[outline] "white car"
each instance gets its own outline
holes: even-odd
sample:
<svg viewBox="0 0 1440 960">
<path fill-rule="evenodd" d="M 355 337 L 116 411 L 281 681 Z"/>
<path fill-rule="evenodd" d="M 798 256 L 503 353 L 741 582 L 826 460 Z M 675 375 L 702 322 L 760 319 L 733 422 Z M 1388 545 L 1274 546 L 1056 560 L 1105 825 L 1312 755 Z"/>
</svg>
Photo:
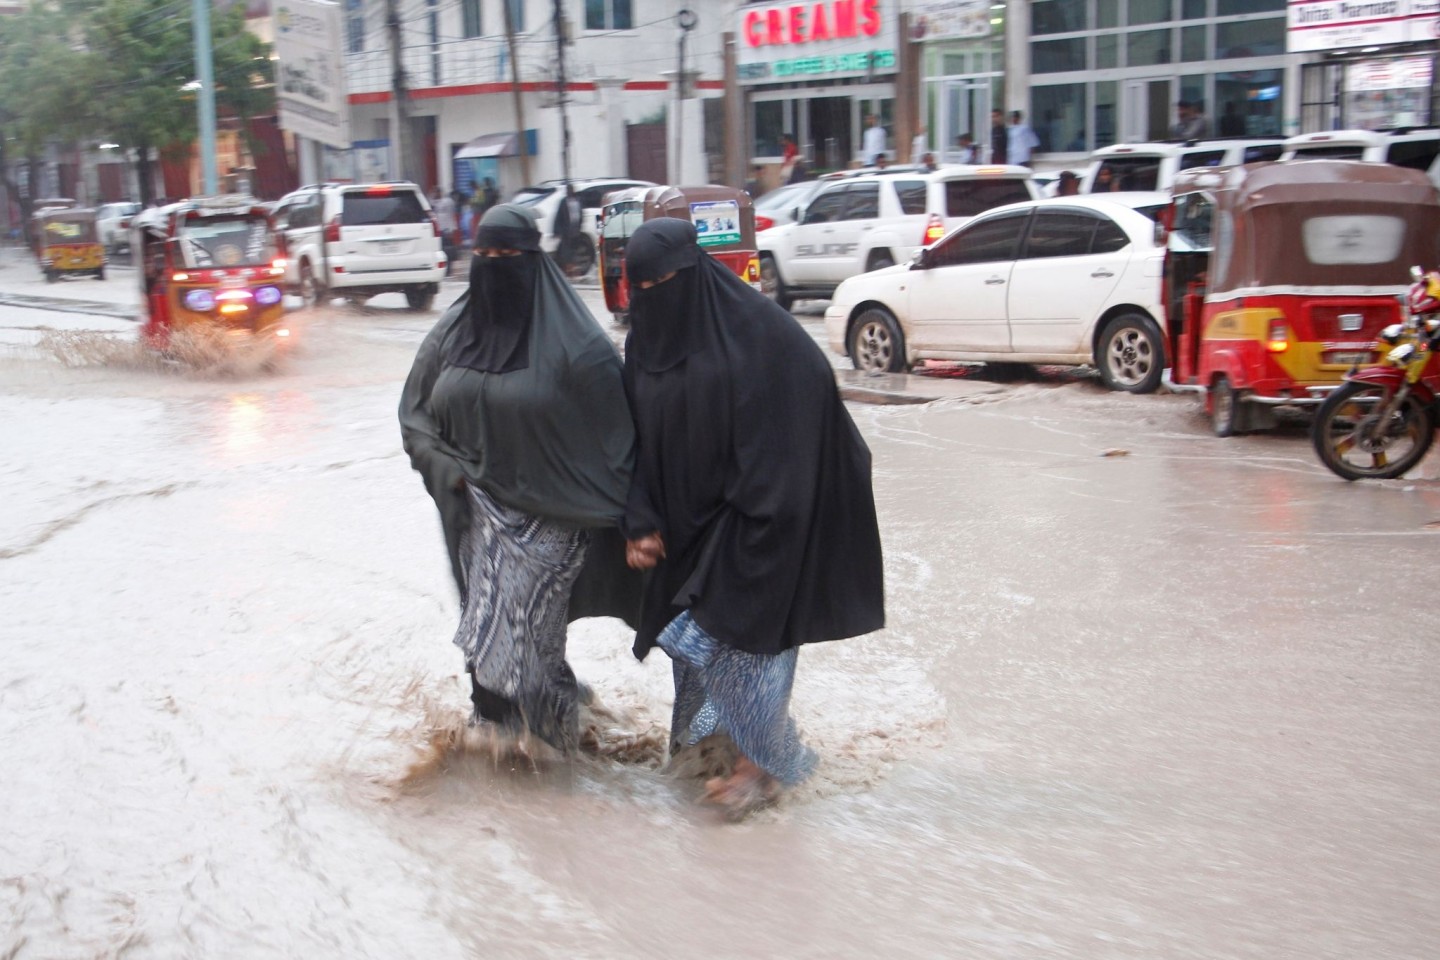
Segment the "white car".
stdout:
<svg viewBox="0 0 1440 960">
<path fill-rule="evenodd" d="M 1440 185 L 1440 129 L 1425 129 L 1384 131 L 1352 130 L 1325 131 L 1294 136 L 1285 141 L 1281 160 L 1338 159 L 1383 162 L 1425 172 L 1435 184 Z"/>
<path fill-rule="evenodd" d="M 753 207 L 757 232 L 794 222 L 803 213 L 811 198 L 826 183 L 818 179 L 791 184 L 782 185 L 764 193 L 753 201 Z"/>
<path fill-rule="evenodd" d="M 810 201 L 799 221 L 757 233 L 762 290 L 785 309 L 796 299 L 827 298 L 847 278 L 909 260 L 919 248 L 976 215 L 997 206 L 1038 197 L 1028 167 L 996 165 L 958 165 L 931 172 L 908 170 L 838 177 L 825 183 Z"/>
<path fill-rule="evenodd" d="M 131 219 L 141 211 L 141 204 L 133 202 L 113 202 L 100 205 L 96 211 L 96 224 L 97 238 L 111 254 L 129 245 L 129 231 Z"/>
<path fill-rule="evenodd" d="M 570 181 L 581 210 L 580 233 L 589 243 L 571 254 L 571 265 L 575 273 L 583 275 L 594 264 L 598 247 L 599 230 L 597 220 L 606 194 L 634 187 L 649 187 L 657 185 L 647 181 L 621 178 L 596 178 L 592 179 L 574 179 Z M 554 233 L 555 215 L 564 192 L 564 181 L 552 180 L 523 188 L 514 195 L 510 202 L 529 207 L 536 215 L 541 235 L 541 249 L 555 255 L 559 242 Z"/>
<path fill-rule="evenodd" d="M 303 187 L 284 196 L 274 207 L 276 231 L 283 239 L 286 263 L 285 286 L 314 304 L 338 295 L 359 302 L 384 292 L 403 292 L 411 310 L 429 310 L 448 267 L 436 219 L 422 190 L 415 183 L 398 181 L 368 184 L 330 183 Z"/>
<path fill-rule="evenodd" d="M 1091 163 L 1081 182 L 1080 192 L 1086 194 L 1113 191 L 1144 191 L 1169 190 L 1178 171 L 1199 167 L 1217 167 L 1280 159 L 1285 143 L 1278 138 L 1199 140 L 1193 141 L 1119 144 L 1099 149 L 1090 154 Z"/>
<path fill-rule="evenodd" d="M 831 350 L 849 355 L 856 370 L 897 373 L 924 359 L 1096 366 L 1108 387 L 1138 393 L 1155 390 L 1165 366 L 1164 316 L 1160 298 L 1164 248 L 1157 244 L 1155 223 L 1145 211 L 1162 208 L 1168 198 L 1162 193 L 1137 193 L 1098 197 L 1063 197 L 1010 205 L 986 212 L 924 250 L 912 263 L 854 277 L 839 286 L 824 317 Z"/>
</svg>

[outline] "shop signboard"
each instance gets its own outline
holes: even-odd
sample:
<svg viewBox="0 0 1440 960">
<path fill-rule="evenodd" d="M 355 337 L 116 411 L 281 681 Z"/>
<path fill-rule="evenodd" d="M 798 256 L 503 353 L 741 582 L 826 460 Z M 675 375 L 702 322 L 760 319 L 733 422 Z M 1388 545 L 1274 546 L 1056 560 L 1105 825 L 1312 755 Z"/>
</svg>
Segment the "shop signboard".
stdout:
<svg viewBox="0 0 1440 960">
<path fill-rule="evenodd" d="M 1437 19 L 1440 15 L 1440 0 L 1289 0 L 1287 7 L 1287 52 L 1312 52 L 1433 40 L 1437 39 Z"/>
<path fill-rule="evenodd" d="M 340 5 L 326 0 L 283 0 L 274 9 L 275 87 L 280 127 L 333 147 L 345 149 L 350 148 L 349 111 L 343 65 L 341 15 Z"/>
<path fill-rule="evenodd" d="M 1429 56 L 1362 61 L 1347 64 L 1344 76 L 1344 90 L 1348 93 L 1366 93 L 1415 88 L 1427 89 L 1431 86 L 1433 61 Z"/>
<path fill-rule="evenodd" d="M 991 35 L 991 0 L 915 0 L 911 4 L 911 38 L 917 40 L 960 39 L 981 38 Z"/>
<path fill-rule="evenodd" d="M 744 5 L 736 14 L 738 79 L 742 84 L 892 75 L 898 68 L 896 27 L 899 13 L 898 0 L 811 0 L 807 2 L 786 2 Z"/>
</svg>

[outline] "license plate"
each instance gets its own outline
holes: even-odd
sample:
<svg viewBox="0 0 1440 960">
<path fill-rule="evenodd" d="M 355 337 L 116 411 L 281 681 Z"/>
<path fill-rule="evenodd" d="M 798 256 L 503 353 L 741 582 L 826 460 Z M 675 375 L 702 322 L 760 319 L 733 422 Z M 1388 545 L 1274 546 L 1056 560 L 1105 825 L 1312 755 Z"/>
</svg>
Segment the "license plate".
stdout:
<svg viewBox="0 0 1440 960">
<path fill-rule="evenodd" d="M 395 241 L 381 241 L 377 244 L 378 248 L 378 253 L 383 254 L 392 254 L 398 252 L 401 246 L 399 242 Z"/>
<path fill-rule="evenodd" d="M 1371 357 L 1370 351 L 1336 351 L 1327 354 L 1327 361 L 1334 364 L 1355 364 L 1368 362 Z"/>
</svg>

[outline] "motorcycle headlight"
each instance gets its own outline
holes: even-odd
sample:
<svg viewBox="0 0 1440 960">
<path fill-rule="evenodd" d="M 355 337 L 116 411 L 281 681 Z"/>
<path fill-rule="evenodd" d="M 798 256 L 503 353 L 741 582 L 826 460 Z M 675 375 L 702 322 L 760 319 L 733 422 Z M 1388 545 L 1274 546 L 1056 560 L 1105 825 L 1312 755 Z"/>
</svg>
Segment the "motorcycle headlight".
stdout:
<svg viewBox="0 0 1440 960">
<path fill-rule="evenodd" d="M 1403 331 L 1403 326 L 1399 323 L 1395 323 L 1385 327 L 1380 334 L 1380 339 L 1389 344 L 1396 344 L 1402 335 Z"/>
<path fill-rule="evenodd" d="M 198 312 L 208 312 L 214 309 L 216 302 L 213 291 L 200 289 L 187 292 L 183 302 L 187 309 Z"/>
<path fill-rule="evenodd" d="M 254 295 L 255 302 L 260 305 L 268 306 L 280 302 L 282 295 L 281 290 L 275 286 L 264 286 L 255 290 Z"/>
<path fill-rule="evenodd" d="M 1400 365 L 1408 362 L 1415 352 L 1416 348 L 1415 344 L 1411 343 L 1407 343 L 1399 346 L 1390 351 L 1386 360 L 1393 364 Z"/>
</svg>

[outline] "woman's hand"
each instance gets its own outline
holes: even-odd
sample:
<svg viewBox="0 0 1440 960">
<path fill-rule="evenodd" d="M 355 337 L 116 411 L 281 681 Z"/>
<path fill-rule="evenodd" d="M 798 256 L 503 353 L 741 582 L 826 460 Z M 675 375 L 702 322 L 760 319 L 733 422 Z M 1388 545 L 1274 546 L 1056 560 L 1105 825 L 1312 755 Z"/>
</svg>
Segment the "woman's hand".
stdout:
<svg viewBox="0 0 1440 960">
<path fill-rule="evenodd" d="M 627 563 L 632 569 L 641 570 L 653 568 L 666 555 L 663 540 L 658 532 L 636 539 L 627 541 L 626 550 L 626 557 Z"/>
</svg>

